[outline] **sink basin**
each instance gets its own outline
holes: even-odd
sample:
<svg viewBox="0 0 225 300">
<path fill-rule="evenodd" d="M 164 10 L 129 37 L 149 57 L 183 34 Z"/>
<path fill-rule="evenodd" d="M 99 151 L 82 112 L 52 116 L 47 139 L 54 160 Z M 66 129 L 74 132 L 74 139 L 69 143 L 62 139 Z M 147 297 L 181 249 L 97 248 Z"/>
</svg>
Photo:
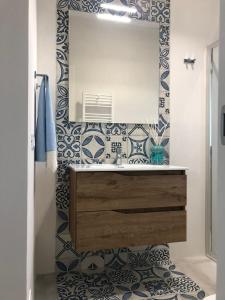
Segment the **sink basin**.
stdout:
<svg viewBox="0 0 225 300">
<path fill-rule="evenodd" d="M 120 165 L 108 164 L 87 164 L 79 165 L 73 164 L 69 166 L 75 171 L 78 172 L 89 172 L 93 171 L 94 172 L 98 171 L 100 172 L 104 172 L 111 171 L 109 172 L 116 171 L 114 172 L 123 171 L 170 171 L 175 170 L 173 171 L 183 170 L 187 170 L 188 168 L 187 167 L 168 165 L 160 165 L 140 164 L 124 164 Z"/>
</svg>

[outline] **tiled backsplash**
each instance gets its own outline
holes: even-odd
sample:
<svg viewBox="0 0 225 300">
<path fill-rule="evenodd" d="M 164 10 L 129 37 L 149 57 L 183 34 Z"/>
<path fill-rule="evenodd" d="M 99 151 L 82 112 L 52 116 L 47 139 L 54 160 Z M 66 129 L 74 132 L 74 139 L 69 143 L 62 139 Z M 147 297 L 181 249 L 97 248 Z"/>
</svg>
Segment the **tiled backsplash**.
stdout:
<svg viewBox="0 0 225 300">
<path fill-rule="evenodd" d="M 116 155 L 116 148 L 119 147 L 122 149 L 122 153 L 123 163 L 149 163 L 150 157 L 151 147 L 155 144 L 154 140 L 151 136 L 150 125 L 124 124 L 110 124 L 88 123 L 84 123 L 81 125 L 76 124 L 78 133 L 70 134 L 58 135 L 58 156 L 59 160 L 71 160 L 77 163 L 113 163 Z M 169 157 L 169 138 L 165 133 L 160 142 L 160 144 L 164 146 L 165 152 L 165 159 L 164 163 L 168 165 Z"/>
<path fill-rule="evenodd" d="M 155 143 L 150 132 L 150 125 L 132 124 L 73 123 L 69 121 L 68 64 L 68 53 L 69 49 L 68 36 L 69 9 L 92 13 L 102 12 L 101 3 L 106 2 L 112 2 L 115 0 L 95 0 L 91 1 L 85 0 L 58 0 L 57 21 L 57 112 L 56 116 L 58 147 L 58 169 L 56 199 L 57 211 L 58 216 L 57 221 L 57 246 L 56 253 L 57 265 L 60 270 L 67 268 L 71 271 L 79 266 L 86 266 L 87 269 L 96 266 L 101 268 L 102 264 L 100 257 L 104 257 L 104 265 L 106 261 L 115 261 L 115 263 L 125 263 L 124 257 L 126 257 L 130 249 L 114 249 L 105 251 L 78 253 L 73 249 L 69 234 L 68 228 L 69 218 L 68 214 L 69 200 L 69 180 L 68 165 L 71 163 L 112 163 L 115 157 L 115 150 L 118 146 L 122 148 L 123 163 L 149 163 L 149 158 L 151 145 Z M 130 17 L 152 22 L 160 23 L 160 79 L 159 118 L 157 135 L 163 137 L 160 143 L 164 146 L 165 152 L 165 163 L 169 163 L 169 130 L 170 126 L 169 113 L 169 41 L 170 17 L 170 4 L 169 0 L 121 0 L 121 3 L 127 5 L 135 5 L 138 12 L 130 16 Z M 163 255 L 165 246 L 158 246 L 158 253 Z M 142 252 L 149 248 L 145 248 L 139 249 L 132 249 L 131 252 Z M 87 263 L 83 261 L 89 256 Z M 93 260 L 89 257 L 93 255 Z"/>
</svg>

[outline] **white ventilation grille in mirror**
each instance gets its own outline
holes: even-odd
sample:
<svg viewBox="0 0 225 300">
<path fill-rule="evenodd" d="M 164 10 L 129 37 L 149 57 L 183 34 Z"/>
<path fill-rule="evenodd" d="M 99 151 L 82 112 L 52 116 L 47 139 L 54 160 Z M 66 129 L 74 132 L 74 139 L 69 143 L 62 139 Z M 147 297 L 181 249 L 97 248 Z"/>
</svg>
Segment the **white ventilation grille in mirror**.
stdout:
<svg viewBox="0 0 225 300">
<path fill-rule="evenodd" d="M 84 122 L 99 122 L 112 123 L 113 119 L 113 108 L 112 95 L 108 94 L 102 94 L 83 92 L 83 118 Z"/>
</svg>

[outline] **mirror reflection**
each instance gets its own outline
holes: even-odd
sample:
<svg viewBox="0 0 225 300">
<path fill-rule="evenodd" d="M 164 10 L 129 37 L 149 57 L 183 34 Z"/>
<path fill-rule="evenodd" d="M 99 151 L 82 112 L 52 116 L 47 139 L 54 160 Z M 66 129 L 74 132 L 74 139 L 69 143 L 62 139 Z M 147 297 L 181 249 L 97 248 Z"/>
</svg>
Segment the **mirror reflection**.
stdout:
<svg viewBox="0 0 225 300">
<path fill-rule="evenodd" d="M 159 25 L 151 22 L 141 21 L 130 19 L 127 23 L 127 18 L 121 21 L 120 17 L 113 19 L 107 19 L 107 15 L 99 15 L 70 11 L 69 34 L 69 93 L 70 121 L 82 122 L 125 123 L 158 123 L 159 77 Z"/>
</svg>

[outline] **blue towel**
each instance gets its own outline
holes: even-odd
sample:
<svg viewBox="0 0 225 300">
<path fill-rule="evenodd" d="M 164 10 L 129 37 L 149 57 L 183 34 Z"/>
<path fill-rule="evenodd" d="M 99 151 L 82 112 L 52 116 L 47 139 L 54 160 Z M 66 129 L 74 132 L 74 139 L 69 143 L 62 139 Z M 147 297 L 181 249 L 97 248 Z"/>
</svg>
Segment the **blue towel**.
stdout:
<svg viewBox="0 0 225 300">
<path fill-rule="evenodd" d="M 53 114 L 52 106 L 52 102 L 50 97 L 49 86 L 48 76 L 44 76 L 41 84 L 38 103 L 38 113 L 36 130 L 35 139 L 35 161 L 43 162 L 47 162 L 47 152 L 52 152 L 52 151 L 56 153 L 57 146 L 56 145 L 56 129 Z M 56 154 L 54 157 L 56 160 Z"/>
</svg>

